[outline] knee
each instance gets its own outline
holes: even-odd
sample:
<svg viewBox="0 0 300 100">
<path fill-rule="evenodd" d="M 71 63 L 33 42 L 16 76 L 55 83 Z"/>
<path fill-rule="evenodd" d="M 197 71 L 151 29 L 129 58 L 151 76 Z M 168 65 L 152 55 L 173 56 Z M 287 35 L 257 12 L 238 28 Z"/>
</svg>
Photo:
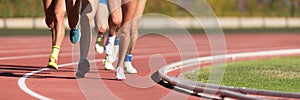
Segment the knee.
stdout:
<svg viewBox="0 0 300 100">
<path fill-rule="evenodd" d="M 64 18 L 64 16 L 66 12 L 66 10 L 57 10 L 59 11 L 55 11 L 55 14 L 56 20 L 63 20 Z"/>
<path fill-rule="evenodd" d="M 122 21 L 122 17 L 120 16 L 111 16 L 111 21 L 114 25 L 119 26 L 121 25 Z"/>
<path fill-rule="evenodd" d="M 99 28 L 99 32 L 103 33 L 106 32 L 106 27 L 102 26 Z"/>
<path fill-rule="evenodd" d="M 138 26 L 132 25 L 132 28 L 131 26 L 130 31 L 133 35 L 138 34 Z"/>
<path fill-rule="evenodd" d="M 129 29 L 122 27 L 119 32 L 122 37 L 130 37 L 130 29 Z"/>
<path fill-rule="evenodd" d="M 88 22 L 91 23 L 94 21 L 95 13 L 91 12 L 83 12 L 81 15 L 81 21 L 83 19 Z"/>
</svg>

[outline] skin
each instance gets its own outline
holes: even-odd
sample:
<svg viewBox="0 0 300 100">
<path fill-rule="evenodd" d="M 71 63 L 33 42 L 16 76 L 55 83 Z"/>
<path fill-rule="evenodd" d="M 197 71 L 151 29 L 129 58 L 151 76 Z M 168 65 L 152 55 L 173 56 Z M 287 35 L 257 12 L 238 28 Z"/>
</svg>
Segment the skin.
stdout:
<svg viewBox="0 0 300 100">
<path fill-rule="evenodd" d="M 122 0 L 122 4 L 124 4 L 120 6 L 119 2 L 118 2 L 115 0 L 108 0 L 109 8 L 111 15 L 109 21 L 110 33 L 115 33 L 118 28 L 120 28 L 118 34 L 120 38 L 120 43 L 119 58 L 117 66 L 122 68 L 124 67 L 124 63 L 125 57 L 127 53 L 133 53 L 134 45 L 135 47 L 135 42 L 138 36 L 138 26 L 145 7 L 146 0 Z M 118 27 L 119 23 L 122 18 L 120 27 Z M 121 13 L 119 8 L 119 7 L 121 7 Z"/>
<path fill-rule="evenodd" d="M 145 4 L 146 4 L 146 0 L 137 0 L 138 3 L 137 4 L 136 12 L 135 13 L 135 17 L 133 21 L 132 25 L 130 29 L 131 29 L 131 44 L 130 48 L 128 52 L 129 54 L 133 54 L 136 42 L 135 41 L 137 40 L 138 36 L 138 29 L 140 22 L 141 19 L 144 12 Z"/>
<path fill-rule="evenodd" d="M 121 2 L 120 2 L 117 0 L 108 0 L 108 8 L 110 12 L 110 13 L 108 21 L 109 26 L 110 30 L 109 28 L 109 34 L 112 36 L 114 36 L 116 33 L 122 22 L 122 15 Z"/>
<path fill-rule="evenodd" d="M 107 19 L 108 21 L 108 12 L 107 7 L 106 5 L 102 3 L 98 3 L 97 5 L 97 9 L 95 17 L 95 26 L 96 24 L 95 30 L 99 31 L 98 32 L 99 37 L 100 36 L 104 34 L 105 33 L 108 26 Z"/>
<path fill-rule="evenodd" d="M 63 39 L 64 37 L 65 32 L 64 21 L 64 16 L 66 11 L 65 8 L 65 1 L 63 0 L 43 0 L 44 9 L 46 18 L 45 17 L 45 21 L 48 27 L 51 29 L 52 33 L 52 46 L 59 46 L 60 48 Z"/>
<path fill-rule="evenodd" d="M 67 12 L 66 10 L 67 14 L 69 27 L 72 29 L 76 29 L 77 27 L 77 26 L 79 19 L 79 14 L 80 0 L 65 0 L 66 4 L 66 8 Z"/>
<path fill-rule="evenodd" d="M 80 55 L 81 59 L 86 59 L 87 56 L 89 51 L 91 41 L 92 31 L 92 27 L 94 23 L 93 23 L 96 12 L 96 8 L 98 3 L 98 0 L 82 0 L 82 5 L 80 22 L 81 30 L 82 36 L 81 34 L 80 49 Z"/>
</svg>

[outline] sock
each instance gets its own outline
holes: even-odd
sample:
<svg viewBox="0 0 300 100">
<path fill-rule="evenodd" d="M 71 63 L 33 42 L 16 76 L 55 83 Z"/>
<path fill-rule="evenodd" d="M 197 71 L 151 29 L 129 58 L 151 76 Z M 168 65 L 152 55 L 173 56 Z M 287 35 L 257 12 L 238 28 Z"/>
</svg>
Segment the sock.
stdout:
<svg viewBox="0 0 300 100">
<path fill-rule="evenodd" d="M 116 38 L 115 41 L 115 45 L 119 45 L 120 43 L 120 38 Z"/>
<path fill-rule="evenodd" d="M 58 46 L 52 46 L 52 51 L 51 55 L 52 55 L 56 57 L 58 57 L 59 51 L 60 51 L 60 47 Z"/>
<path fill-rule="evenodd" d="M 132 54 L 126 54 L 125 61 L 126 62 L 131 62 L 132 60 Z"/>
<path fill-rule="evenodd" d="M 113 49 L 115 38 L 115 36 L 109 36 L 107 42 L 106 40 L 105 50 L 106 54 L 111 55 L 113 54 L 113 50 L 115 49 Z"/>
</svg>

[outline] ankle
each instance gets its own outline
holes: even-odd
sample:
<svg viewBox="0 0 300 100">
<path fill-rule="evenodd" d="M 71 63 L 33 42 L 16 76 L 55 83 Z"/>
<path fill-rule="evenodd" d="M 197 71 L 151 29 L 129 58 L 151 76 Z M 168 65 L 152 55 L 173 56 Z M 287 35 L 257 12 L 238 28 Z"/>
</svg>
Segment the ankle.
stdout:
<svg viewBox="0 0 300 100">
<path fill-rule="evenodd" d="M 134 55 L 130 54 L 126 54 L 125 61 L 126 62 L 132 62 L 132 56 Z"/>
</svg>

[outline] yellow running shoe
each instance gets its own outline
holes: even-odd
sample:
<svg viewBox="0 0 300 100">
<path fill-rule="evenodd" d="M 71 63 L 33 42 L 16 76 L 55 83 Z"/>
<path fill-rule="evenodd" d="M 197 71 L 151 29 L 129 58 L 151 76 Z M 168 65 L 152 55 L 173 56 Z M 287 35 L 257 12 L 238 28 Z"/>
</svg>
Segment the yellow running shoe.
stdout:
<svg viewBox="0 0 300 100">
<path fill-rule="evenodd" d="M 49 61 L 47 67 L 52 68 L 58 70 L 58 66 L 57 63 L 58 57 L 52 54 L 51 54 L 49 58 Z"/>
</svg>

